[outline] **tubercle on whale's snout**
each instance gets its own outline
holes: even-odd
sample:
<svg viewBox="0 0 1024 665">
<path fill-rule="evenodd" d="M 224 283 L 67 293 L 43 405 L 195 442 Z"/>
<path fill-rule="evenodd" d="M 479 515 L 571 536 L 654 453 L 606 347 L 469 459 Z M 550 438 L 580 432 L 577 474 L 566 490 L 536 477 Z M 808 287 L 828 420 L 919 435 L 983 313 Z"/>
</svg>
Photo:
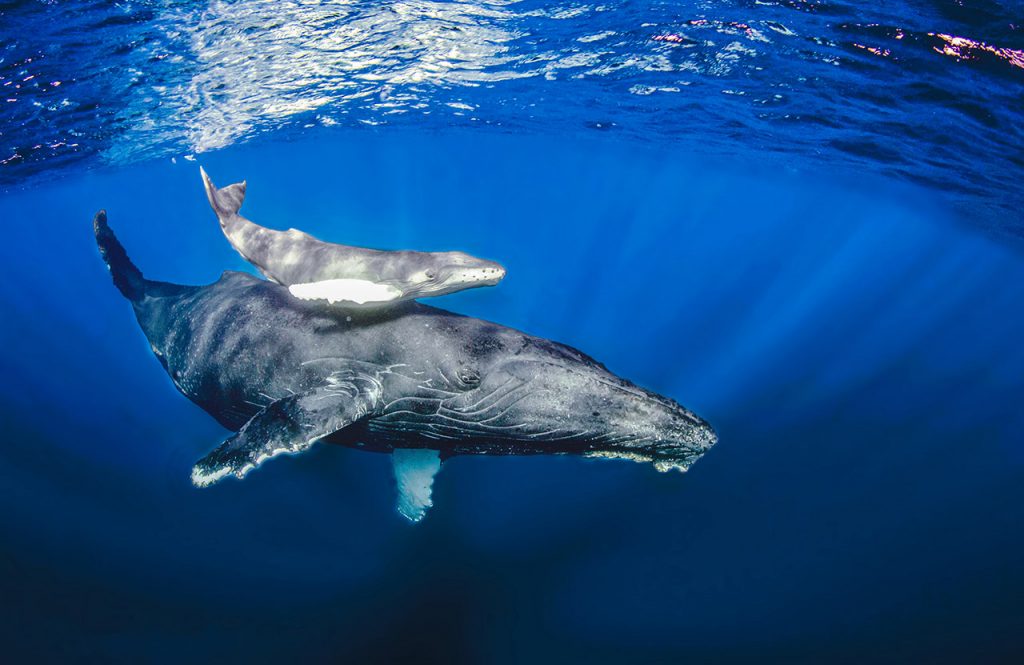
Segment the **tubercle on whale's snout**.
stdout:
<svg viewBox="0 0 1024 665">
<path fill-rule="evenodd" d="M 452 276 L 451 281 L 456 282 L 464 282 L 481 281 L 495 284 L 503 279 L 506 274 L 506 270 L 501 266 L 497 264 L 481 267 L 464 267 L 452 269 Z"/>
<path fill-rule="evenodd" d="M 504 269 L 489 270 L 485 269 L 462 269 L 454 270 L 449 276 L 413 285 L 407 288 L 408 297 L 426 297 L 451 294 L 471 288 L 495 286 L 505 277 Z"/>
<path fill-rule="evenodd" d="M 621 428 L 632 432 L 633 436 L 626 446 L 629 452 L 636 455 L 638 461 L 650 461 L 660 470 L 678 469 L 684 472 L 706 452 L 718 442 L 718 435 L 707 421 L 674 400 L 623 381 L 625 391 L 636 394 L 637 399 L 625 420 L 619 424 Z"/>
<path fill-rule="evenodd" d="M 686 409 L 678 407 L 687 414 L 686 422 L 674 426 L 667 432 L 667 436 L 653 446 L 652 462 L 657 470 L 662 472 L 672 470 L 686 471 L 718 442 L 718 435 L 710 424 Z"/>
</svg>

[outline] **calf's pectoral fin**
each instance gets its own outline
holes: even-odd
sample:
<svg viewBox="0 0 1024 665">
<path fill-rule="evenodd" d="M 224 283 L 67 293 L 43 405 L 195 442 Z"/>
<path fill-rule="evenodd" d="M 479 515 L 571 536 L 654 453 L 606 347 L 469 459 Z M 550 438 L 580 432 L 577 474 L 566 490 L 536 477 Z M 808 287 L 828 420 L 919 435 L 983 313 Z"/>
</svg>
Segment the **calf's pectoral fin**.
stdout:
<svg viewBox="0 0 1024 665">
<path fill-rule="evenodd" d="M 373 381 L 360 382 L 335 382 L 330 385 L 275 401 L 255 415 L 237 432 L 216 449 L 196 463 L 192 471 L 192 483 L 198 487 L 208 486 L 230 475 L 242 478 L 265 461 L 280 454 L 295 454 L 308 449 L 315 442 L 356 422 L 371 412 L 378 396 Z"/>
<path fill-rule="evenodd" d="M 342 302 L 354 303 L 361 305 L 369 303 L 385 303 L 393 301 L 401 297 L 403 292 L 391 284 L 374 282 L 368 280 L 343 278 L 289 285 L 289 291 L 294 297 L 305 300 L 326 300 L 331 304 Z"/>
<path fill-rule="evenodd" d="M 397 505 L 398 512 L 411 521 L 416 522 L 421 520 L 432 505 L 432 492 L 433 480 L 441 465 L 440 454 L 438 450 L 395 448 L 392 454 L 393 466 L 398 494 Z"/>
</svg>

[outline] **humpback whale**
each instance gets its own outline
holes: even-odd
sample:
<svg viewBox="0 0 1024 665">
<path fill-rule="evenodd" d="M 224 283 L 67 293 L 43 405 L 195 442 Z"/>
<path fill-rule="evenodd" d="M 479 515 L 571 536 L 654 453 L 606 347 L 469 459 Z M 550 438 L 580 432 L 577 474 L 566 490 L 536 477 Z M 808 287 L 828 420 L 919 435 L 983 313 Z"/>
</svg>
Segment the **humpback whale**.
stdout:
<svg viewBox="0 0 1024 665">
<path fill-rule="evenodd" d="M 307 300 L 325 300 L 332 304 L 340 302 L 346 307 L 375 306 L 423 297 L 439 296 L 471 288 L 496 285 L 504 276 L 506 271 L 501 265 L 460 252 L 385 251 L 325 242 L 296 229 L 281 232 L 260 226 L 238 214 L 247 189 L 245 181 L 217 189 L 204 169 L 200 168 L 208 199 L 219 220 L 223 232 L 233 247 L 269 279 L 288 287 L 293 296 Z"/>
<path fill-rule="evenodd" d="M 273 456 L 303 452 L 319 441 L 393 454 L 399 513 L 417 522 L 431 505 L 431 482 L 444 460 L 457 455 L 575 454 L 653 463 L 658 470 L 685 470 L 718 440 L 710 425 L 681 405 L 616 376 L 594 359 L 571 347 L 492 323 L 409 301 L 393 307 L 344 311 L 317 302 L 294 299 L 285 287 L 244 273 L 225 272 L 217 282 L 200 287 L 147 280 L 127 255 L 101 211 L 93 218 L 96 241 L 118 290 L 128 300 L 155 355 L 179 391 L 234 433 L 192 468 L 193 484 L 204 487 L 231 475 L 241 478 Z"/>
</svg>

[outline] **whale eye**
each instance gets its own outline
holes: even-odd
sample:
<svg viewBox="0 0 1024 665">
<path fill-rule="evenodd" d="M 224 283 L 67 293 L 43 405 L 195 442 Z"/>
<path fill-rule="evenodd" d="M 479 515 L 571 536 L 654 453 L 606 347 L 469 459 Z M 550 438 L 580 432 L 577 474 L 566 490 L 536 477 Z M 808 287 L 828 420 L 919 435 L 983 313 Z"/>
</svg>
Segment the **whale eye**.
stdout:
<svg viewBox="0 0 1024 665">
<path fill-rule="evenodd" d="M 425 271 L 425 275 L 428 280 L 434 280 L 436 277 L 436 272 L 433 270 L 429 270 L 429 269 Z"/>
<path fill-rule="evenodd" d="M 480 382 L 480 377 L 479 373 L 474 367 L 464 366 L 459 368 L 457 375 L 460 382 L 467 387 L 476 387 Z"/>
</svg>

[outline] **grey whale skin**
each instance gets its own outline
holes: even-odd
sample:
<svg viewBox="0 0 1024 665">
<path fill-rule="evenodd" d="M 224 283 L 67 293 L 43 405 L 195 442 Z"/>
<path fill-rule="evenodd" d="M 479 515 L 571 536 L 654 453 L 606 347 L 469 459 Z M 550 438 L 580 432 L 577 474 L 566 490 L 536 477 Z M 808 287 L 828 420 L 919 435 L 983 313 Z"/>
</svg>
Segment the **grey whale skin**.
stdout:
<svg viewBox="0 0 1024 665">
<path fill-rule="evenodd" d="M 344 303 L 345 308 L 388 306 L 409 299 L 445 295 L 467 289 L 495 285 L 505 276 L 505 269 L 497 263 L 459 252 L 426 252 L 402 250 L 381 250 L 324 242 L 299 230 L 278 231 L 260 226 L 239 214 L 246 192 L 245 181 L 217 189 L 205 171 L 199 167 L 209 202 L 215 213 L 225 236 L 236 251 L 269 279 L 286 286 L 294 297 Z"/>
<path fill-rule="evenodd" d="M 128 299 L 156 357 L 182 393 L 235 434 L 194 466 L 192 480 L 201 487 L 234 473 L 239 479 L 265 460 L 282 453 L 297 453 L 322 440 L 379 452 L 392 452 L 401 513 L 415 522 L 431 506 L 430 486 L 443 458 L 463 454 L 509 454 L 572 453 L 655 463 L 658 470 L 686 469 L 718 440 L 708 423 L 676 403 L 615 376 L 602 365 L 573 348 L 495 324 L 408 301 L 382 310 L 347 311 L 293 298 L 284 287 L 243 273 L 225 272 L 217 282 L 204 286 L 186 286 L 147 280 L 132 263 L 100 211 L 93 220 L 97 242 L 118 289 Z"/>
</svg>

